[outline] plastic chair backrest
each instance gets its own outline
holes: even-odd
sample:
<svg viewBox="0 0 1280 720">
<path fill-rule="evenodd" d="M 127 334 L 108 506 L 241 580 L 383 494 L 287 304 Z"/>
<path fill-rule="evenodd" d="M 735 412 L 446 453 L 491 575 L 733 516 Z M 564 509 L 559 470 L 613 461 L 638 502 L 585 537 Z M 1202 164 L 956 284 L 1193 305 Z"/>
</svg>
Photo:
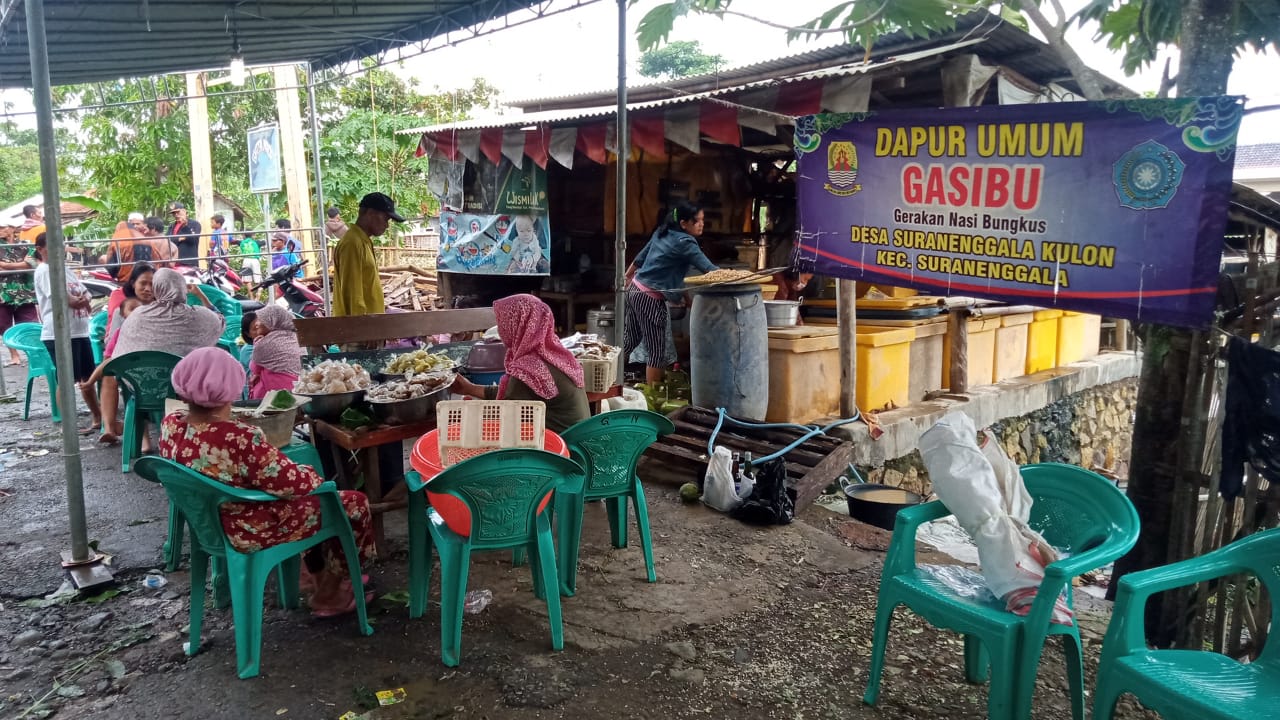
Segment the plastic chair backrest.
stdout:
<svg viewBox="0 0 1280 720">
<path fill-rule="evenodd" d="M 645 410 L 620 410 L 591 417 L 576 424 L 560 435 L 570 450 L 570 457 L 586 470 L 585 491 L 587 495 L 617 493 L 629 487 L 635 476 L 636 466 L 641 455 L 660 436 L 674 432 L 675 427 L 671 420 L 662 415 Z"/>
<path fill-rule="evenodd" d="M 1024 465 L 1020 469 L 1025 486 L 1034 500 L 1028 525 L 1039 532 L 1055 548 L 1077 554 L 1109 542 L 1121 543 L 1135 540 L 1139 532 L 1139 520 L 1133 505 L 1111 481 L 1095 473 L 1076 466 L 1052 463 Z"/>
<path fill-rule="evenodd" d="M 185 466 L 163 458 L 149 456 L 138 459 L 133 470 L 143 478 L 160 483 L 191 529 L 196 542 L 210 555 L 226 556 L 225 536 L 218 510 L 220 505 L 230 502 L 273 502 L 279 499 L 263 492 L 232 487 L 212 479 Z"/>
<path fill-rule="evenodd" d="M 112 358 L 104 369 L 104 374 L 117 376 L 120 384 L 129 392 L 135 403 L 138 411 L 163 411 L 166 398 L 175 397 L 171 382 L 172 369 L 183 358 L 179 356 L 157 351 L 140 351 Z"/>
<path fill-rule="evenodd" d="M 217 311 L 225 317 L 226 323 L 222 339 L 234 345 L 236 340 L 241 334 L 242 307 L 238 301 L 220 289 L 206 284 L 202 284 L 198 286 Z M 187 302 L 188 306 L 202 306 L 200 299 L 193 293 L 188 293 Z"/>
<path fill-rule="evenodd" d="M 529 449 L 506 449 L 489 452 L 463 461 L 449 468 L 431 480 L 428 486 L 433 493 L 451 495 L 466 504 L 471 516 L 470 543 L 477 548 L 504 548 L 528 542 L 533 533 L 542 501 L 550 492 L 562 488 L 572 492 L 581 492 L 584 471 L 577 463 L 546 451 Z"/>
<path fill-rule="evenodd" d="M 41 339 L 43 327 L 38 323 L 20 323 L 14 325 L 4 332 L 3 341 L 6 347 L 20 350 L 27 354 L 28 359 L 29 371 L 36 374 L 53 367 L 52 359 L 49 354 Z"/>
<path fill-rule="evenodd" d="M 107 311 L 103 309 L 94 314 L 91 318 L 90 323 L 90 339 L 99 343 L 105 340 L 108 318 Z"/>
</svg>

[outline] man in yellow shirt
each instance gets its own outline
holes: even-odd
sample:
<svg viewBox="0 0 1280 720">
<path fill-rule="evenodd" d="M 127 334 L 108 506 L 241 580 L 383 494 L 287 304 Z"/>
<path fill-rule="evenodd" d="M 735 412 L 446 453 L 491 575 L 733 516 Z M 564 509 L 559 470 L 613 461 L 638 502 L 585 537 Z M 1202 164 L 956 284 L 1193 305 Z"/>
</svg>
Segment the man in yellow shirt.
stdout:
<svg viewBox="0 0 1280 720">
<path fill-rule="evenodd" d="M 404 218 L 396 212 L 393 199 L 383 193 L 375 192 L 364 196 L 360 202 L 359 215 L 335 247 L 333 260 L 335 268 L 332 309 L 333 315 L 342 316 L 385 313 L 383 293 L 371 237 L 381 236 L 387 229 L 390 221 L 404 222 Z"/>
</svg>

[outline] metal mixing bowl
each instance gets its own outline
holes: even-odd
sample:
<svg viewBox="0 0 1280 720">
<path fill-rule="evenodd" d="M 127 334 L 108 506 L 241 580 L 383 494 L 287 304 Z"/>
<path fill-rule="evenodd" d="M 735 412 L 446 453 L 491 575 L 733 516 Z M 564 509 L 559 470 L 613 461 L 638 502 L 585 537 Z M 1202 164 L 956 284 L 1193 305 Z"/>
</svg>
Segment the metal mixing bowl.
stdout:
<svg viewBox="0 0 1280 720">
<path fill-rule="evenodd" d="M 314 419 L 329 421 L 337 421 L 345 410 L 363 399 L 366 391 L 362 389 L 348 392 L 323 394 L 305 393 L 311 400 L 303 409 L 305 413 Z"/>
<path fill-rule="evenodd" d="M 370 401 L 369 405 L 375 418 L 382 423 L 390 425 L 404 425 L 423 421 L 433 416 L 435 412 L 437 403 L 447 395 L 448 383 L 423 396 L 409 399 L 387 402 Z"/>
</svg>

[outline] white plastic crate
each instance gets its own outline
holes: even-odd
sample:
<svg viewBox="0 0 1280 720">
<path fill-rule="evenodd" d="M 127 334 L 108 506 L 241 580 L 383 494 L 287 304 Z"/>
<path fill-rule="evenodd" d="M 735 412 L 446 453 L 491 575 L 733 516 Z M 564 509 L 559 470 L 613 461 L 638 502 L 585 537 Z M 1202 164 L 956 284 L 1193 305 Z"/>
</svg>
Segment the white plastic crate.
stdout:
<svg viewBox="0 0 1280 720">
<path fill-rule="evenodd" d="M 615 350 L 609 357 L 603 360 L 581 359 L 580 363 L 584 372 L 584 391 L 592 393 L 603 393 L 618 384 L 618 363 L 621 351 Z"/>
<path fill-rule="evenodd" d="M 544 449 L 545 403 L 538 401 L 479 400 L 442 401 L 437 404 L 437 415 L 439 458 L 446 467 L 489 451 L 505 448 L 525 448 Z"/>
</svg>

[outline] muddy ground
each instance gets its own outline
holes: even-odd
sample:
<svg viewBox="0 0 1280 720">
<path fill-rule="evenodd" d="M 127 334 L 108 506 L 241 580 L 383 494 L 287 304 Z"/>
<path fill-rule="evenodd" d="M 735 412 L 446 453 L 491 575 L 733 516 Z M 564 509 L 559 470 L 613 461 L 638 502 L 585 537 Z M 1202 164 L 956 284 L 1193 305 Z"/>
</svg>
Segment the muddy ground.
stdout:
<svg viewBox="0 0 1280 720">
<path fill-rule="evenodd" d="M 119 470 L 119 451 L 82 442 L 90 534 L 115 560 L 119 595 L 49 604 L 64 578 L 55 560 L 68 541 L 59 440 L 40 391 L 30 421 L 20 420 L 21 405 L 0 405 L 0 704 L 2 718 L 338 718 L 348 711 L 374 718 L 756 718 L 985 718 L 986 687 L 963 682 L 961 640 L 901 611 L 891 634 L 879 707 L 863 705 L 879 571 L 888 534 L 815 506 L 790 526 L 756 530 L 697 505 L 682 504 L 669 478 L 648 483 L 659 582 L 645 583 L 642 556 L 636 543 L 621 551 L 610 547 L 601 505 L 588 505 L 578 595 L 564 601 L 566 651 L 551 652 L 544 607 L 532 595 L 528 569 L 511 567 L 509 554 L 476 555 L 469 587 L 493 591 L 493 604 L 464 621 L 462 666 L 453 670 L 440 664 L 438 604 L 421 620 L 409 620 L 402 591 L 407 587 L 403 513 L 388 517 L 391 551 L 371 572 L 380 594 L 370 610 L 376 634 L 362 638 L 350 619 L 314 619 L 304 610 L 280 611 L 270 599 L 263 631 L 262 674 L 253 680 L 237 680 L 230 612 L 208 609 L 201 653 L 184 656 L 190 580 L 184 569 L 168 575 L 166 588 L 143 588 L 142 577 L 159 563 L 166 507 L 162 490 Z M 1060 651 L 1052 645 L 1041 664 L 1033 718 L 1070 718 Z M 1091 688 L 1107 605 L 1079 593 L 1077 600 L 1088 655 L 1087 686 Z M 375 690 L 405 689 L 401 704 L 376 708 Z M 1125 702 L 1118 718 L 1149 717 Z M 950 562 L 945 556 L 925 553 L 923 560 Z M 9 368 L 10 389 L 22 377 Z M 642 476 L 656 478 L 662 468 L 649 468 Z"/>
</svg>

